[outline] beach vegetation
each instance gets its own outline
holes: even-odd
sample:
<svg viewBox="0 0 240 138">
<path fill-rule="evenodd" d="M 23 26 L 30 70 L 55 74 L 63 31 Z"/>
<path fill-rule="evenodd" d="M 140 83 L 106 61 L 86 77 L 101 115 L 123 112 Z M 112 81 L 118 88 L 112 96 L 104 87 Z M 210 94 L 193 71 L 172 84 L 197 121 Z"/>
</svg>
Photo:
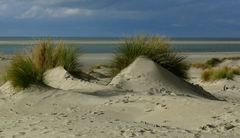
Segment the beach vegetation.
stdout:
<svg viewBox="0 0 240 138">
<path fill-rule="evenodd" d="M 218 58 L 212 58 L 208 60 L 205 62 L 205 68 L 209 68 L 214 67 L 221 63 L 222 61 L 223 63 L 223 60 Z"/>
<path fill-rule="evenodd" d="M 224 67 L 221 67 L 217 68 L 213 68 L 204 70 L 201 75 L 202 80 L 207 81 L 213 81 L 223 79 L 233 79 L 235 75 L 240 75 L 240 68 L 236 68 Z"/>
<path fill-rule="evenodd" d="M 221 63 L 227 60 L 240 60 L 240 57 L 236 56 L 237 57 L 231 57 L 217 58 L 212 58 L 203 63 L 195 63 L 190 65 L 195 68 L 205 69 L 209 68 L 207 69 L 215 67 Z"/>
<path fill-rule="evenodd" d="M 30 58 L 26 56 L 21 55 L 17 55 L 13 57 L 11 64 L 8 70 L 7 69 L 6 80 L 8 80 L 12 83 L 13 87 L 18 88 L 25 88 L 29 86 L 31 84 L 42 84 L 43 82 L 43 75 L 40 70 L 38 70 Z"/>
<path fill-rule="evenodd" d="M 224 61 L 223 59 L 216 58 L 212 58 L 208 60 L 204 63 L 195 63 L 191 65 L 192 67 L 204 69 L 211 68 L 216 66 Z"/>
<path fill-rule="evenodd" d="M 80 70 L 80 64 L 78 61 L 78 57 L 79 51 L 80 50 L 69 47 L 66 47 L 63 42 L 57 43 L 59 44 L 54 44 L 53 42 L 49 41 L 40 41 L 37 46 L 32 51 L 32 58 L 34 63 L 37 68 L 43 72 L 47 70 L 55 67 L 60 66 L 64 67 L 68 72 L 74 72 Z"/>
<path fill-rule="evenodd" d="M 19 55 L 17 55 L 13 58 L 9 68 L 6 75 L 6 80 L 10 81 L 14 87 L 25 88 L 32 84 L 42 84 L 44 83 L 43 76 L 44 72 L 49 69 L 59 66 L 61 66 L 65 68 L 68 72 L 73 73 L 76 75 L 80 72 L 80 65 L 78 61 L 78 50 L 69 47 L 65 47 L 63 43 L 59 43 L 55 44 L 53 42 L 49 41 L 40 41 L 32 50 L 31 54 Z"/>
<path fill-rule="evenodd" d="M 181 56 L 180 57 L 177 53 L 173 52 L 167 39 L 162 38 L 158 36 L 134 36 L 136 37 L 131 37 L 126 39 L 122 45 L 116 51 L 114 59 L 112 60 L 111 67 L 112 76 L 114 76 L 134 61 L 137 57 L 141 56 L 145 56 L 151 59 L 156 63 L 160 65 L 168 70 L 177 76 L 181 77 L 182 78 L 187 78 L 187 71 L 189 67 L 184 61 L 185 57 Z"/>
</svg>

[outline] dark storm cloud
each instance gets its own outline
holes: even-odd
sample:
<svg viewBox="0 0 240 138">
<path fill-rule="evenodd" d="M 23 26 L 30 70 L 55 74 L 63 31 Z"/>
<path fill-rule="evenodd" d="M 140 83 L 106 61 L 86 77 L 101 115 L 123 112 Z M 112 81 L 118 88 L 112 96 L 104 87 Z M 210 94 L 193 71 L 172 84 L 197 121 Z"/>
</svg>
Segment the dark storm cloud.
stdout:
<svg viewBox="0 0 240 138">
<path fill-rule="evenodd" d="M 240 30 L 240 11 L 238 10 L 240 6 L 240 0 L 0 0 L 0 29 L 5 31 L 4 33 L 0 32 L 1 36 L 7 33 L 10 35 L 19 34 L 19 35 L 24 34 L 21 30 L 25 30 L 26 35 L 41 34 L 58 35 L 61 31 L 61 35 L 74 35 L 102 35 L 115 35 L 130 34 L 140 32 L 171 35 L 175 36 L 180 34 L 186 36 L 204 36 L 223 35 L 227 36 L 240 34 L 237 30 Z"/>
</svg>

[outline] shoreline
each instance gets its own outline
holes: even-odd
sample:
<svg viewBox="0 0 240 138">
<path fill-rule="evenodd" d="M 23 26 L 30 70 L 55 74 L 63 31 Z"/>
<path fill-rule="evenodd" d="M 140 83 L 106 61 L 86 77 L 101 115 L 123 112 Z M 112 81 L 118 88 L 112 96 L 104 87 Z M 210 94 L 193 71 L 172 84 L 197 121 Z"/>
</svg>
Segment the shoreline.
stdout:
<svg viewBox="0 0 240 138">
<path fill-rule="evenodd" d="M 211 45 L 220 44 L 224 44 L 239 45 L 240 43 L 240 41 L 239 40 L 233 41 L 225 40 L 221 41 L 211 40 L 188 40 L 190 41 L 182 40 L 169 40 L 169 43 L 172 44 L 188 44 L 186 45 L 193 44 L 207 44 Z M 97 44 L 101 46 L 103 44 L 111 44 L 116 45 L 121 44 L 125 41 L 121 40 L 52 40 L 56 43 L 57 42 L 65 42 L 63 43 L 72 45 L 85 44 Z M 41 39 L 37 40 L 7 40 L 9 41 L 4 40 L 0 40 L 0 46 L 3 45 L 34 45 L 38 43 Z M 42 39 L 45 40 L 47 39 Z"/>
<path fill-rule="evenodd" d="M 186 56 L 186 60 L 189 61 L 193 62 L 198 61 L 202 61 L 206 60 L 210 58 L 217 57 L 215 58 L 232 57 L 240 56 L 240 52 L 177 52 L 178 54 L 182 56 Z M 113 58 L 114 54 L 115 53 L 83 53 L 78 56 L 82 59 L 80 60 L 89 60 L 104 61 L 109 61 Z M 8 59 L 15 54 L 8 54 L 0 53 L 0 57 L 4 57 Z"/>
</svg>

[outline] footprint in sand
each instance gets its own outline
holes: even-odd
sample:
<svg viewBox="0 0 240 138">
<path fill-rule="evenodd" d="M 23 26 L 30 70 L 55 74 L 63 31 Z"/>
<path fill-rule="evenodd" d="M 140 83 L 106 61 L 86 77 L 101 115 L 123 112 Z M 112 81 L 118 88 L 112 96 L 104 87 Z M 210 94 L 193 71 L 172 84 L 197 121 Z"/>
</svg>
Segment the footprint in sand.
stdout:
<svg viewBox="0 0 240 138">
<path fill-rule="evenodd" d="M 166 104 L 156 103 L 156 108 L 161 109 L 168 109 Z"/>
<path fill-rule="evenodd" d="M 26 133 L 27 132 L 18 132 L 18 134 L 12 136 L 12 138 L 15 138 L 24 136 Z"/>
<path fill-rule="evenodd" d="M 144 111 L 146 112 L 151 112 L 155 110 L 153 109 L 149 108 Z"/>
<path fill-rule="evenodd" d="M 104 111 L 95 111 L 93 112 L 92 113 L 92 114 L 97 115 L 103 115 L 104 113 Z"/>
</svg>

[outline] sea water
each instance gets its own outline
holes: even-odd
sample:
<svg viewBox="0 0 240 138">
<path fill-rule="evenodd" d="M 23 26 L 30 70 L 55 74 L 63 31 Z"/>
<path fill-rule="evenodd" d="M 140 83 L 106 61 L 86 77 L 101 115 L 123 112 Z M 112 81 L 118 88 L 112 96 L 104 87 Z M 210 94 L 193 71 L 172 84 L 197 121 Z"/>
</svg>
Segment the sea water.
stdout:
<svg viewBox="0 0 240 138">
<path fill-rule="evenodd" d="M 180 52 L 240 52 L 240 39 L 211 39 L 207 38 L 195 39 L 185 38 L 183 39 L 171 39 L 170 42 L 172 41 L 176 41 L 175 43 L 171 44 L 171 48 L 175 51 Z M 116 51 L 121 44 L 117 43 L 110 43 L 105 44 L 101 43 L 97 43 L 98 42 L 102 42 L 117 41 L 125 39 L 123 38 L 88 38 L 66 37 L 58 38 L 60 37 L 56 38 L 52 38 L 50 39 L 57 40 L 67 41 L 69 42 L 67 46 L 76 48 L 85 53 L 112 53 L 116 52 Z M 12 54 L 31 50 L 34 45 L 30 44 L 30 41 L 28 45 L 27 43 L 28 41 L 39 40 L 39 38 L 29 37 L 0 37 L 0 55 L 1 53 L 8 54 Z M 76 44 L 76 43 L 71 44 L 71 41 L 74 42 L 88 41 L 89 43 L 80 44 Z M 19 43 L 20 44 L 15 43 L 11 44 L 12 41 L 19 42 L 25 42 L 25 44 Z M 46 38 L 40 38 L 41 40 L 44 39 L 48 39 Z M 95 43 L 91 43 L 91 41 L 94 41 Z M 189 43 L 187 42 L 191 42 L 194 41 L 193 43 Z M 216 43 L 211 43 L 213 42 L 218 42 Z M 233 42 L 238 42 L 236 43 L 231 43 Z"/>
</svg>

